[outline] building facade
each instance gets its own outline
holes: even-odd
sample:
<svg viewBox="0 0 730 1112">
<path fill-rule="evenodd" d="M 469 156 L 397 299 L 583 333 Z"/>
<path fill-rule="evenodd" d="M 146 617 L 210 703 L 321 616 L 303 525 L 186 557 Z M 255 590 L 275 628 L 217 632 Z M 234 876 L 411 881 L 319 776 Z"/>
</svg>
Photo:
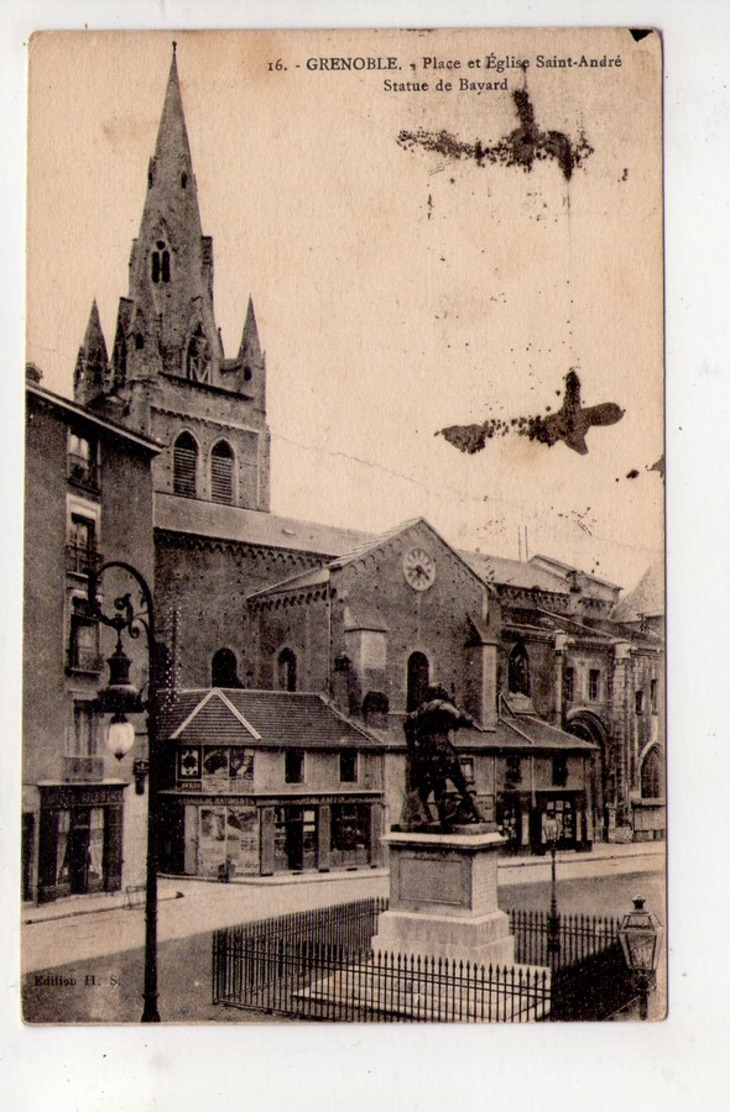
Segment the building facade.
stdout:
<svg viewBox="0 0 730 1112">
<path fill-rule="evenodd" d="M 120 300 L 114 342 L 108 350 L 94 305 L 75 368 L 74 387 L 77 406 L 161 444 L 153 461 L 155 598 L 171 665 L 171 689 L 202 702 L 212 688 L 234 704 L 234 692 L 276 692 L 320 698 L 382 763 L 381 781 L 367 780 L 382 795 L 378 818 L 369 797 L 356 802 L 369 810 L 369 831 L 399 820 L 406 753 L 401 721 L 431 680 L 443 683 L 479 723 L 457 741 L 484 813 L 501 826 L 515 851 L 544 851 L 544 815 L 558 815 L 561 844 L 583 849 L 599 838 L 658 837 L 663 833 L 663 639 L 654 629 L 617 620 L 618 588 L 547 557 L 511 561 L 456 551 L 424 521 L 406 524 L 381 538 L 271 514 L 265 361 L 251 299 L 247 305 L 237 356 L 225 357 L 213 309 L 213 241 L 203 234 L 177 70 L 173 55 L 138 237 L 131 251 L 128 295 Z M 320 805 L 305 791 L 297 804 L 276 799 L 272 780 L 248 784 L 235 805 L 257 832 L 257 852 L 250 839 L 245 869 L 271 871 L 270 821 L 286 829 L 286 807 L 299 807 L 317 847 L 316 868 L 333 859 L 332 820 L 321 807 L 334 807 L 340 787 L 335 756 L 319 788 L 331 797 Z M 189 787 L 170 772 L 168 815 L 169 868 L 208 875 L 209 857 L 200 848 L 204 830 L 228 830 L 226 793 Z M 250 745 L 240 727 L 239 747 L 257 749 L 253 766 L 263 774 L 278 745 L 310 751 L 306 734 Z M 215 731 L 197 739 L 201 754 L 217 745 Z M 171 753 L 182 723 L 169 719 Z"/>
<path fill-rule="evenodd" d="M 69 895 L 113 891 L 144 874 L 146 796 L 129 789 L 134 779 L 134 762 L 144 755 L 144 745 L 120 763 L 104 750 L 103 721 L 96 704 L 98 689 L 106 683 L 106 657 L 113 649 L 112 635 L 91 616 L 87 604 L 88 569 L 101 567 L 106 552 L 136 565 L 149 582 L 153 582 L 152 490 L 150 466 L 159 448 L 148 438 L 103 419 L 39 386 L 39 373 L 32 367 L 27 385 L 24 614 L 22 879 L 24 899 L 46 901 Z M 118 584 L 111 575 L 105 585 L 108 600 Z"/>
</svg>

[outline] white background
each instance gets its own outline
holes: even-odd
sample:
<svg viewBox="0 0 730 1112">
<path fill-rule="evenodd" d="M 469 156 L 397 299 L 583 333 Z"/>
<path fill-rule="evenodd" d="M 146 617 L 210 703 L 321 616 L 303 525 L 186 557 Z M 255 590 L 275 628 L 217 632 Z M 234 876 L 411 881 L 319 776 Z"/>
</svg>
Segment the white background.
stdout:
<svg viewBox="0 0 730 1112">
<path fill-rule="evenodd" d="M 16 1110 L 209 1110 L 226 1109 L 307 1110 L 479 1108 L 629 1110 L 724 1109 L 728 1106 L 728 898 L 727 739 L 723 713 L 727 683 L 723 655 L 728 593 L 726 578 L 728 431 L 727 283 L 730 10 L 722 0 L 652 3 L 476 2 L 265 3 L 100 1 L 71 3 L 4 0 L 0 68 L 0 183 L 4 232 L 2 421 L 6 468 L 2 490 L 6 540 L 2 548 L 2 660 L 4 680 L 0 826 L 4 846 L 0 897 L 4 926 L 0 1071 L 6 1107 Z M 670 789 L 670 1018 L 665 1024 L 557 1027 L 391 1028 L 281 1026 L 154 1029 L 24 1029 L 20 1023 L 17 949 L 21 580 L 25 93 L 26 37 L 37 29 L 209 26 L 340 26 L 620 25 L 657 27 L 664 33 L 666 126 L 667 392 Z"/>
</svg>

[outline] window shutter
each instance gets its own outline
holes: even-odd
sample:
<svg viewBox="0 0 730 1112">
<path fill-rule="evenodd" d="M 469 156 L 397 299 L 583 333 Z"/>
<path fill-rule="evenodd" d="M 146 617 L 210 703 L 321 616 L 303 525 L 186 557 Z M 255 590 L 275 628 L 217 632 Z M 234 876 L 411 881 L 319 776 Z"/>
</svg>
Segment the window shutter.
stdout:
<svg viewBox="0 0 730 1112">
<path fill-rule="evenodd" d="M 214 502 L 225 503 L 233 503 L 233 458 L 231 450 L 227 444 L 219 444 L 214 447 L 211 459 L 211 497 Z"/>
<path fill-rule="evenodd" d="M 174 445 L 173 459 L 174 481 L 173 485 L 174 493 L 189 497 L 195 497 L 196 493 L 197 447 L 191 436 L 181 436 Z"/>
</svg>

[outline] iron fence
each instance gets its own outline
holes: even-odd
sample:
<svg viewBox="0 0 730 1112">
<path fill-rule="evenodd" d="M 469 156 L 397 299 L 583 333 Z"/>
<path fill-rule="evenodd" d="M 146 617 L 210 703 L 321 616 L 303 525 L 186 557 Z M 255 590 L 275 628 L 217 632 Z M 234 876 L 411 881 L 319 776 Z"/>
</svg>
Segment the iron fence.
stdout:
<svg viewBox="0 0 730 1112">
<path fill-rule="evenodd" d="M 512 910 L 508 913 L 510 918 L 510 928 L 515 938 L 515 962 L 533 965 L 548 965 L 555 969 L 576 966 L 592 955 L 605 951 L 617 941 L 619 921 L 611 917 L 597 917 L 580 914 L 559 916 L 552 942 L 557 942 L 551 951 L 551 930 L 550 913 L 539 911 Z"/>
<path fill-rule="evenodd" d="M 548 913 L 514 910 L 508 913 L 515 942 L 515 966 L 485 966 L 439 957 L 371 951 L 370 943 L 377 930 L 378 915 L 388 907 L 388 899 L 369 899 L 276 917 L 214 932 L 212 950 L 212 1003 L 311 1020 L 372 1022 L 526 1022 L 544 1020 L 608 1019 L 626 1004 L 633 992 L 617 939 L 618 920 L 581 915 L 561 916 L 557 933 Z"/>
<path fill-rule="evenodd" d="M 509 967 L 487 967 L 456 960 L 364 950 L 347 954 L 325 942 L 254 938 L 242 932 L 217 931 L 213 943 L 213 1002 L 241 1008 L 314 1020 L 354 1022 L 528 1022 L 544 1018 L 550 1011 L 550 971 Z"/>
</svg>

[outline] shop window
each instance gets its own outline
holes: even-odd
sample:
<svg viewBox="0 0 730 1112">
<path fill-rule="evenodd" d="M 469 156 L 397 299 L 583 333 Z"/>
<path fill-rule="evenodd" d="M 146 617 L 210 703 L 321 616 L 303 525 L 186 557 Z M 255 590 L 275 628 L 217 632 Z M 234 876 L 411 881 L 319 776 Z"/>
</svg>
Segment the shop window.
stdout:
<svg viewBox="0 0 730 1112">
<path fill-rule="evenodd" d="M 277 689 L 294 693 L 297 689 L 297 660 L 296 655 L 292 649 L 288 648 L 283 648 L 279 654 L 277 661 Z"/>
<path fill-rule="evenodd" d="M 427 656 L 421 652 L 414 652 L 409 656 L 407 668 L 407 688 L 406 709 L 408 713 L 417 709 L 426 700 L 430 674 L 430 664 Z"/>
<path fill-rule="evenodd" d="M 515 645 L 510 654 L 508 664 L 508 689 L 510 693 L 523 695 L 529 697 L 531 688 L 530 675 L 530 665 L 529 656 L 524 645 L 520 643 Z"/>
<path fill-rule="evenodd" d="M 274 868 L 298 872 L 317 867 L 318 821 L 318 809 L 289 805 L 275 808 L 274 845 Z"/>
<path fill-rule="evenodd" d="M 356 783 L 358 779 L 358 753 L 350 751 L 344 751 L 339 754 L 340 775 L 339 778 L 342 783 Z"/>
<path fill-rule="evenodd" d="M 658 799 L 664 796 L 663 784 L 663 762 L 661 752 L 658 747 L 654 746 L 647 753 L 641 766 L 641 796 L 645 799 Z"/>
<path fill-rule="evenodd" d="M 88 490 L 98 491 L 99 483 L 98 460 L 98 446 L 97 441 L 70 431 L 68 436 L 67 457 L 67 472 L 69 481 L 75 485 Z"/>
<path fill-rule="evenodd" d="M 557 754 L 553 757 L 552 764 L 552 782 L 555 787 L 565 787 L 568 777 L 568 767 L 567 756 L 564 754 Z"/>
<path fill-rule="evenodd" d="M 522 778 L 521 758 L 518 756 L 508 756 L 506 760 L 506 779 L 508 783 L 517 784 L 521 782 Z"/>
<path fill-rule="evenodd" d="M 187 348 L 185 370 L 186 377 L 192 381 L 202 383 L 210 383 L 210 369 L 211 357 L 209 343 L 201 325 L 198 325 L 190 338 Z"/>
<path fill-rule="evenodd" d="M 599 701 L 601 697 L 601 672 L 597 669 L 590 669 L 589 672 L 588 697 L 591 702 Z"/>
<path fill-rule="evenodd" d="M 654 715 L 658 714 L 658 682 L 655 678 L 650 681 L 650 691 L 651 713 Z"/>
<path fill-rule="evenodd" d="M 189 497 L 196 497 L 197 489 L 197 470 L 198 448 L 196 441 L 190 433 L 184 431 L 176 439 L 173 449 L 173 492 L 178 495 Z"/>
<path fill-rule="evenodd" d="M 642 716 L 644 709 L 644 694 L 643 690 L 637 690 L 635 693 L 635 712 L 637 716 Z"/>
<path fill-rule="evenodd" d="M 234 499 L 233 487 L 234 483 L 234 453 L 227 441 L 221 440 L 213 447 L 211 455 L 211 501 L 228 504 L 232 504 Z"/>
<path fill-rule="evenodd" d="M 213 655 L 211 666 L 211 687 L 240 689 L 243 685 L 238 677 L 237 668 L 237 659 L 235 653 L 227 648 L 221 648 Z"/>
<path fill-rule="evenodd" d="M 569 702 L 573 702 L 575 698 L 575 669 L 571 666 L 567 666 L 564 670 L 564 701 Z"/>
<path fill-rule="evenodd" d="M 331 864 L 336 867 L 355 867 L 370 864 L 370 832 L 371 810 L 367 804 L 346 804 L 333 804 L 331 816 L 331 851 L 330 856 Z"/>
<path fill-rule="evenodd" d="M 304 782 L 304 753 L 300 750 L 288 750 L 285 754 L 285 783 L 290 784 L 299 784 Z"/>
</svg>

